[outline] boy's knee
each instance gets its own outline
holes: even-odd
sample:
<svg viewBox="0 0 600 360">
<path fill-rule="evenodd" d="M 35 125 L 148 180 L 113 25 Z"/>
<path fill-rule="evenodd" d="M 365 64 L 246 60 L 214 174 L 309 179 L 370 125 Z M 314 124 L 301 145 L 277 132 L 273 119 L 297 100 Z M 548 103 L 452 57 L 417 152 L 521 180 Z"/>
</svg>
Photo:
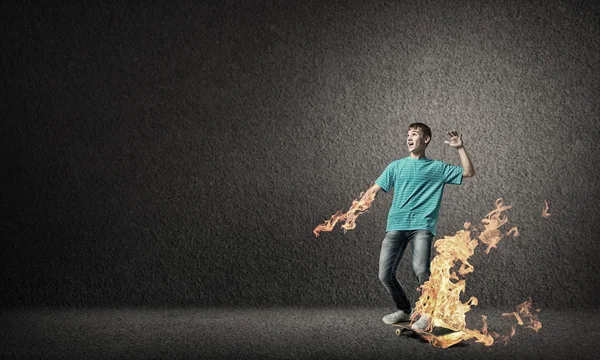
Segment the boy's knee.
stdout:
<svg viewBox="0 0 600 360">
<path fill-rule="evenodd" d="M 392 282 L 392 277 L 390 273 L 386 271 L 379 271 L 379 279 L 382 284 L 387 285 L 391 284 Z"/>
<path fill-rule="evenodd" d="M 430 276 L 430 273 L 428 272 L 422 272 L 418 273 L 415 273 L 416 276 L 418 280 L 419 284 L 422 284 L 428 280 Z"/>
<path fill-rule="evenodd" d="M 416 266 L 413 268 L 414 272 L 414 273 L 420 284 L 424 283 L 428 279 L 430 275 L 430 271 L 428 267 L 426 266 Z"/>
</svg>

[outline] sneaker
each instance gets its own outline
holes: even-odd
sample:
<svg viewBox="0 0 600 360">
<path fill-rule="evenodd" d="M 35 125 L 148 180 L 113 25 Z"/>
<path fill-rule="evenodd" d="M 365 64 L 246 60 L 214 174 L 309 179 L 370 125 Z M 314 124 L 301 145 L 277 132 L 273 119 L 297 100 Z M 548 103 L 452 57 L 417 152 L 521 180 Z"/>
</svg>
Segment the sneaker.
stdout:
<svg viewBox="0 0 600 360">
<path fill-rule="evenodd" d="M 419 319 L 419 320 L 414 323 L 411 327 L 412 330 L 421 332 L 426 330 L 428 328 L 430 317 L 426 315 L 422 315 Z"/>
<path fill-rule="evenodd" d="M 382 318 L 382 321 L 387 324 L 393 324 L 401 322 L 406 322 L 410 321 L 410 318 L 412 314 L 412 308 L 410 313 L 408 313 L 408 314 L 401 310 L 398 311 L 387 315 Z"/>
</svg>

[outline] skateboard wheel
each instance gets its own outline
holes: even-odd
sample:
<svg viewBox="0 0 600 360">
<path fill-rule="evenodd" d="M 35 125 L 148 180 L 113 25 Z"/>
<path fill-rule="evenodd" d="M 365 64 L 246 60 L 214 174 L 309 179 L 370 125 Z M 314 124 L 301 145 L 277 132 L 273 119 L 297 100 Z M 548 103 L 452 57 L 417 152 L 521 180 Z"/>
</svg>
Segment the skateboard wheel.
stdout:
<svg viewBox="0 0 600 360">
<path fill-rule="evenodd" d="M 397 336 L 400 336 L 402 331 L 400 330 L 402 329 L 396 329 L 396 331 L 395 331 Z"/>
</svg>

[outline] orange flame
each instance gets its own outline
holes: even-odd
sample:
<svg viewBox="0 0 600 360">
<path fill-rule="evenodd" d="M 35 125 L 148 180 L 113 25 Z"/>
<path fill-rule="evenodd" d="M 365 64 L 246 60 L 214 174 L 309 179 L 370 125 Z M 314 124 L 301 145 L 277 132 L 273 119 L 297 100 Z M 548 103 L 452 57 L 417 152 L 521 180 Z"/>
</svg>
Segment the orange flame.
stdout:
<svg viewBox="0 0 600 360">
<path fill-rule="evenodd" d="M 352 202 L 352 205 L 349 210 L 345 213 L 338 211 L 328 220 L 327 220 L 322 224 L 318 225 L 313 231 L 313 232 L 317 238 L 321 231 L 331 232 L 335 226 L 340 221 L 346 222 L 341 227 L 345 233 L 349 230 L 355 229 L 356 225 L 355 221 L 358 216 L 366 212 L 370 208 L 371 204 L 374 200 L 376 193 L 371 193 L 369 196 L 363 197 L 365 193 L 361 192 L 360 196 Z"/>
<path fill-rule="evenodd" d="M 549 208 L 548 204 L 546 200 L 544 200 L 545 203 L 545 207 L 542 212 L 542 216 L 545 217 L 549 217 L 551 214 L 547 212 L 549 209 Z"/>
<path fill-rule="evenodd" d="M 532 302 L 531 298 L 523 303 L 517 306 L 517 311 L 523 316 L 528 318 L 529 320 L 527 324 L 526 328 L 530 328 L 536 332 L 540 330 L 542 326 L 541 322 L 537 319 L 536 315 L 531 312 Z M 538 308 L 536 311 L 537 312 L 541 311 Z M 522 326 L 522 323 L 518 324 Z"/>
<path fill-rule="evenodd" d="M 431 320 L 426 332 L 437 326 L 450 329 L 455 332 L 442 336 L 438 336 L 428 333 L 421 333 L 432 345 L 445 348 L 465 340 L 472 339 L 490 347 L 494 342 L 494 334 L 489 334 L 487 327 L 487 318 L 483 317 L 484 325 L 481 331 L 466 328 L 465 313 L 478 304 L 477 298 L 472 297 L 465 303 L 460 302 L 460 293 L 464 291 L 466 286 L 465 280 L 458 277 L 473 272 L 474 268 L 468 261 L 478 244 L 478 240 L 487 245 L 486 254 L 490 252 L 504 236 L 519 236 L 517 227 L 513 227 L 505 234 L 498 229 L 509 220 L 502 214 L 513 207 L 504 205 L 503 199 L 496 199 L 496 209 L 491 212 L 482 220 L 483 230 L 477 237 L 471 238 L 471 225 L 468 221 L 464 225 L 465 230 L 460 230 L 453 236 L 446 236 L 434 243 L 437 253 L 431 263 L 431 274 L 428 280 L 420 287 L 421 295 L 417 302 L 412 320 L 416 318 L 417 314 L 428 315 Z M 451 271 L 459 261 L 460 265 L 457 272 Z"/>
<path fill-rule="evenodd" d="M 470 222 L 464 222 L 464 230 L 457 231 L 453 237 L 447 236 L 434 242 L 437 253 L 431 263 L 431 274 L 429 280 L 419 287 L 421 295 L 417 302 L 412 320 L 419 314 L 429 316 L 431 320 L 427 329 L 420 334 L 434 346 L 446 348 L 466 340 L 472 339 L 490 347 L 496 339 L 506 343 L 517 333 L 514 324 L 508 336 L 495 332 L 488 332 L 487 316 L 482 316 L 483 325 L 482 331 L 466 328 L 465 313 L 478 304 L 477 297 L 472 297 L 465 303 L 460 302 L 460 294 L 465 291 L 466 281 L 458 277 L 473 272 L 474 268 L 468 261 L 480 241 L 487 245 L 486 254 L 496 247 L 499 241 L 506 236 L 519 237 L 518 227 L 513 226 L 504 234 L 498 229 L 508 222 L 507 216 L 503 216 L 503 212 L 512 208 L 503 204 L 503 199 L 496 199 L 496 209 L 490 212 L 481 222 L 483 226 L 479 235 L 471 239 L 471 232 L 479 229 L 473 229 Z M 340 220 L 346 222 L 341 226 L 345 232 L 356 227 L 355 219 L 369 209 L 375 197 L 375 192 L 368 195 L 361 193 L 346 213 L 338 211 L 328 220 L 316 227 L 313 232 L 317 238 L 321 231 L 331 231 Z M 501 314 L 506 317 L 514 316 L 520 326 L 524 325 L 523 317 L 528 318 L 527 327 L 537 332 L 542 327 L 541 323 L 531 311 L 532 301 L 530 299 L 517 306 L 517 312 Z M 453 330 L 454 332 L 438 336 L 428 332 L 435 327 L 441 327 Z M 457 271 L 451 271 L 459 260 L 460 266 Z M 548 204 L 542 215 L 547 217 Z"/>
<path fill-rule="evenodd" d="M 498 228 L 505 224 L 508 220 L 506 216 L 502 216 L 502 212 L 511 209 L 513 206 L 504 206 L 502 199 L 496 200 L 496 209 L 491 212 L 481 221 L 484 225 L 484 230 L 479 236 L 479 240 L 489 246 L 484 253 L 489 254 L 491 248 L 495 248 L 497 244 L 503 237 L 503 236 Z M 518 236 L 518 231 L 515 226 L 509 230 L 508 234 L 512 232 L 514 236 Z"/>
<path fill-rule="evenodd" d="M 487 316 L 483 315 L 482 314 L 482 318 L 483 326 L 481 332 L 484 334 L 488 334 L 488 327 L 487 320 Z"/>
<path fill-rule="evenodd" d="M 542 325 L 535 315 L 531 312 L 532 302 L 531 298 L 523 303 L 516 306 L 517 310 L 516 312 L 502 314 L 503 317 L 514 317 L 520 326 L 526 325 L 525 328 L 529 328 L 537 332 L 541 329 Z M 497 333 L 492 333 L 492 336 L 496 339 L 502 341 L 506 345 L 511 338 L 516 334 L 516 330 L 515 325 L 512 324 L 510 334 L 506 335 L 502 335 Z M 528 318 L 527 324 L 523 320 L 523 318 Z M 538 308 L 536 311 L 537 312 L 541 311 Z"/>
<path fill-rule="evenodd" d="M 501 315 L 506 317 L 513 316 L 516 318 L 517 322 L 519 325 L 523 325 L 524 324 L 521 318 L 518 313 L 514 312 L 510 313 L 504 313 Z"/>
</svg>

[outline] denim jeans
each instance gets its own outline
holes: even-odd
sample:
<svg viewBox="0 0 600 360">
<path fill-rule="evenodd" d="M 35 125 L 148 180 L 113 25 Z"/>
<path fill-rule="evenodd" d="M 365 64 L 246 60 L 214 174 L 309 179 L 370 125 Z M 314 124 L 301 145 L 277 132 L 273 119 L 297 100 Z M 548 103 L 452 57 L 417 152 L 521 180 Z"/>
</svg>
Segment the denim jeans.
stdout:
<svg viewBox="0 0 600 360">
<path fill-rule="evenodd" d="M 414 273 L 420 285 L 427 281 L 430 275 L 431 249 L 433 234 L 427 230 L 411 230 L 407 231 L 388 231 L 382 243 L 379 262 L 379 279 L 391 295 L 398 309 L 410 313 L 412 306 L 396 276 L 396 271 L 399 263 L 409 242 L 411 243 L 412 257 L 412 264 Z"/>
</svg>

